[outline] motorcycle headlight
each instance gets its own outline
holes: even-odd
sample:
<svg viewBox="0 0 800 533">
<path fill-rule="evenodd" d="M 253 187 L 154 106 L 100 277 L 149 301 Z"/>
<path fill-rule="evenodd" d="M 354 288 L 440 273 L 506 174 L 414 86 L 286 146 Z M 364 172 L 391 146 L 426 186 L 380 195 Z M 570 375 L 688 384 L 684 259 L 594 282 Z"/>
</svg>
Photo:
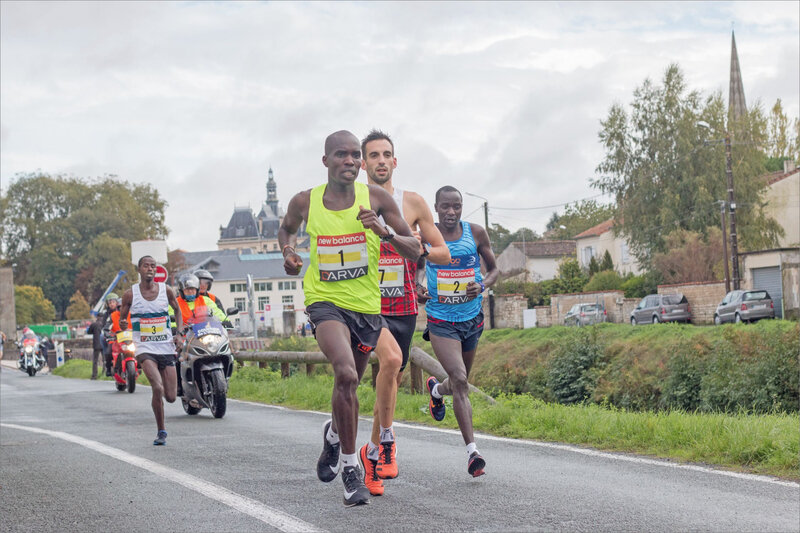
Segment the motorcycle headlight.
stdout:
<svg viewBox="0 0 800 533">
<path fill-rule="evenodd" d="M 217 350 L 222 342 L 223 337 L 220 335 L 210 334 L 204 336 L 200 338 L 201 343 L 205 346 L 208 351 L 213 352 Z"/>
<path fill-rule="evenodd" d="M 25 346 L 24 351 L 29 354 L 33 352 L 33 347 L 29 345 L 30 346 Z"/>
<path fill-rule="evenodd" d="M 135 352 L 135 344 L 132 342 L 125 346 L 125 348 L 127 351 L 132 353 Z"/>
</svg>

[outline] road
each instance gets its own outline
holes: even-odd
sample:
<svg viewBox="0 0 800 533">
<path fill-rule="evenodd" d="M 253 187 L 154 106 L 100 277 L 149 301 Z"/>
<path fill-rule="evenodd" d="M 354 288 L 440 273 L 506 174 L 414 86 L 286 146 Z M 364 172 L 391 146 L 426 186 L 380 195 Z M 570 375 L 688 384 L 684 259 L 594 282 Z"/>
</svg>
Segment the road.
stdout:
<svg viewBox="0 0 800 533">
<path fill-rule="evenodd" d="M 487 462 L 487 475 L 473 480 L 466 472 L 466 453 L 460 436 L 452 431 L 397 423 L 399 478 L 386 482 L 386 495 L 373 498 L 370 506 L 344 508 L 340 479 L 326 485 L 316 480 L 315 465 L 321 446 L 323 414 L 231 401 L 224 419 L 214 420 L 206 410 L 194 417 L 186 416 L 178 403 L 167 406 L 168 446 L 154 447 L 155 426 L 150 407 L 150 388 L 139 387 L 133 395 L 115 392 L 112 383 L 65 379 L 50 375 L 29 376 L 3 366 L 0 378 L 0 531 L 356 531 L 561 531 L 798 531 L 800 527 L 800 489 L 797 484 L 764 477 L 734 474 L 626 455 L 609 454 L 571 446 L 479 436 L 477 442 Z M 369 421 L 360 421 L 359 442 L 368 434 Z"/>
</svg>

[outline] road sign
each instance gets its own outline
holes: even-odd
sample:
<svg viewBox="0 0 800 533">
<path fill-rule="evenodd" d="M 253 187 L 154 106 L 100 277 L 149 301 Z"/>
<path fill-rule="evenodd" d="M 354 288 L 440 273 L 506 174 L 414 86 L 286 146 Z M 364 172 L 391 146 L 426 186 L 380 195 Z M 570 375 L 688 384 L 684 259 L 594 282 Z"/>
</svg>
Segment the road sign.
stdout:
<svg viewBox="0 0 800 533">
<path fill-rule="evenodd" d="M 156 265 L 156 272 L 155 276 L 153 280 L 155 282 L 162 283 L 166 282 L 168 275 L 167 269 L 161 265 Z"/>
</svg>

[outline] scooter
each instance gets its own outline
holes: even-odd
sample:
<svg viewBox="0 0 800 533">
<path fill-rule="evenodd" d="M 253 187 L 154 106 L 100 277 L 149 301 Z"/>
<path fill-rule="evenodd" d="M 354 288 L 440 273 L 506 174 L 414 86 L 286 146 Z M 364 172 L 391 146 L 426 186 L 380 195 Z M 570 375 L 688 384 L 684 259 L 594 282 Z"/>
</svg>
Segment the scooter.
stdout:
<svg viewBox="0 0 800 533">
<path fill-rule="evenodd" d="M 126 389 L 130 393 L 135 392 L 136 380 L 140 373 L 137 361 L 135 357 L 135 346 L 133 342 L 133 335 L 131 330 L 120 331 L 116 335 L 116 340 L 111 342 L 112 357 L 114 372 L 115 387 L 118 391 L 122 391 Z"/>
<path fill-rule="evenodd" d="M 187 414 L 196 415 L 204 408 L 208 408 L 215 418 L 221 418 L 226 414 L 228 382 L 234 368 L 234 360 L 230 345 L 226 327 L 215 318 L 210 316 L 187 327 L 186 338 L 180 352 L 180 369 L 183 393 L 181 397 L 182 406 Z M 238 314 L 238 309 L 231 308 L 226 311 L 228 315 Z"/>
<path fill-rule="evenodd" d="M 38 340 L 34 338 L 23 338 L 22 343 L 17 343 L 20 350 L 20 357 L 18 361 L 18 367 L 21 371 L 25 372 L 32 378 L 36 373 L 44 367 L 45 363 L 44 357 L 42 356 Z"/>
</svg>

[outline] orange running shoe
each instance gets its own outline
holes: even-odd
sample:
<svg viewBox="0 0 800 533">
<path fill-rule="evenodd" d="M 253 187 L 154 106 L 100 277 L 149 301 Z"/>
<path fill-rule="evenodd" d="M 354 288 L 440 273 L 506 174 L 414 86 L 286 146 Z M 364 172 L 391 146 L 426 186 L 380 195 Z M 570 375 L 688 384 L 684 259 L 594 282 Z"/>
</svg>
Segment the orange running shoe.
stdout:
<svg viewBox="0 0 800 533">
<path fill-rule="evenodd" d="M 379 496 L 384 494 L 384 486 L 382 480 L 377 476 L 376 469 L 377 461 L 367 458 L 368 446 L 366 443 L 359 451 L 359 459 L 361 463 L 364 474 L 364 483 L 372 496 Z"/>
<path fill-rule="evenodd" d="M 392 479 L 398 477 L 398 468 L 396 458 L 396 444 L 394 440 L 390 442 L 383 442 L 380 444 L 381 448 L 376 469 L 378 476 L 383 479 Z"/>
</svg>

